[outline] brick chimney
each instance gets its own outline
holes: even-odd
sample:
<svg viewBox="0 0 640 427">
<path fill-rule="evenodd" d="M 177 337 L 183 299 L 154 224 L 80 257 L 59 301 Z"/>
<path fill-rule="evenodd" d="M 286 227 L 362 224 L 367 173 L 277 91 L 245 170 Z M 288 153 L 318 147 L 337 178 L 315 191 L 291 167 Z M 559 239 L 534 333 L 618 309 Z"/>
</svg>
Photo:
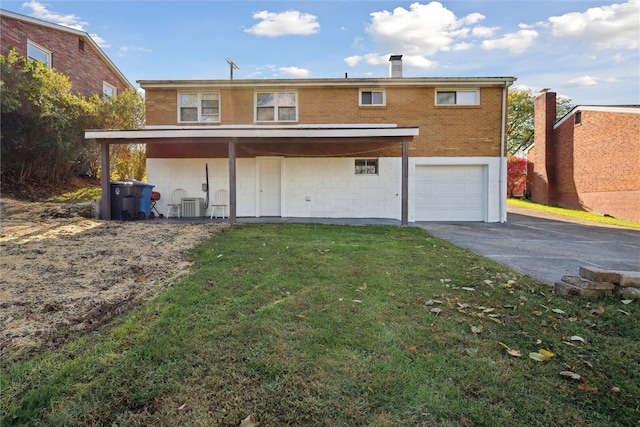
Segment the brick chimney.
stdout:
<svg viewBox="0 0 640 427">
<path fill-rule="evenodd" d="M 556 93 L 545 90 L 534 101 L 534 146 L 528 153 L 528 170 L 527 185 L 532 201 L 549 205 L 556 204 L 556 184 L 555 145 L 553 139 L 553 128 L 556 118 Z"/>
<path fill-rule="evenodd" d="M 389 78 L 403 78 L 402 61 L 402 55 L 391 55 L 389 60 L 390 64 L 389 69 Z"/>
</svg>

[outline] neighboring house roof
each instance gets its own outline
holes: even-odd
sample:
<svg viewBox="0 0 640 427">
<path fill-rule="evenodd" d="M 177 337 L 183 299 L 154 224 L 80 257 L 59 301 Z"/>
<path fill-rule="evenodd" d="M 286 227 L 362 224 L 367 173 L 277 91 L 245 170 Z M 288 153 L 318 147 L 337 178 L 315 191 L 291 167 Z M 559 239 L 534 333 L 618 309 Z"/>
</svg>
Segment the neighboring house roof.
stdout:
<svg viewBox="0 0 640 427">
<path fill-rule="evenodd" d="M 92 46 L 105 63 L 122 81 L 127 83 L 129 87 L 135 90 L 135 88 L 124 75 L 103 51 L 99 46 L 87 32 L 61 25 L 45 21 L 35 18 L 13 12 L 2 9 L 0 9 L 0 16 L 5 16 L 14 19 L 45 27 L 75 35 L 81 37 Z"/>
<path fill-rule="evenodd" d="M 579 111 L 592 111 L 614 113 L 640 114 L 640 106 L 636 105 L 622 105 L 618 106 L 610 105 L 611 106 L 603 105 L 578 105 L 573 108 L 554 124 L 554 129 L 560 126 L 564 122 L 569 119 L 572 115 Z"/>
</svg>

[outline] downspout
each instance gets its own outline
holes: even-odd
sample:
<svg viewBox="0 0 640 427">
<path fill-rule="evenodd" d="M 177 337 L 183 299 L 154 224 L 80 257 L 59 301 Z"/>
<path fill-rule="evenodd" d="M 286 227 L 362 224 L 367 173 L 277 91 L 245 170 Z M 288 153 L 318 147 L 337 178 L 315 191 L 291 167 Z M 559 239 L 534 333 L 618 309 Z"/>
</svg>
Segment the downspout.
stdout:
<svg viewBox="0 0 640 427">
<path fill-rule="evenodd" d="M 498 189 L 499 193 L 499 198 L 500 222 L 503 223 L 507 221 L 506 202 L 506 183 L 505 179 L 506 169 L 506 158 L 505 154 L 506 138 L 507 103 L 508 96 L 508 88 L 510 84 L 506 80 L 502 93 L 501 131 L 500 144 L 499 187 Z"/>
</svg>

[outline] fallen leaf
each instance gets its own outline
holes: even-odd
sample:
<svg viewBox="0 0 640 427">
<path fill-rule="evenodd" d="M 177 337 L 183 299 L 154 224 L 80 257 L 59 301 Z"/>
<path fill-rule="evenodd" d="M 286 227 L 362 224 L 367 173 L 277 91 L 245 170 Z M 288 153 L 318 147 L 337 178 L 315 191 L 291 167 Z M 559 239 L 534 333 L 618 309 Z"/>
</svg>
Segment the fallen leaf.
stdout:
<svg viewBox="0 0 640 427">
<path fill-rule="evenodd" d="M 621 392 L 621 389 L 618 387 L 615 386 L 610 389 L 610 393 L 616 394 Z"/>
<path fill-rule="evenodd" d="M 597 387 L 593 386 L 589 386 L 587 380 L 585 380 L 585 381 L 577 386 L 577 388 L 583 391 L 590 392 L 595 392 L 597 391 Z"/>
<path fill-rule="evenodd" d="M 541 349 L 537 352 L 535 352 L 529 353 L 529 357 L 534 360 L 541 362 L 547 361 L 548 360 L 554 356 L 555 356 L 555 354 L 549 351 L 544 349 Z"/>
<path fill-rule="evenodd" d="M 255 418 L 253 415 L 249 415 L 241 422 L 239 427 L 253 427 L 257 426 L 257 423 Z"/>
<path fill-rule="evenodd" d="M 187 403 L 186 402 L 178 408 L 179 411 L 183 410 L 187 407 Z"/>
<path fill-rule="evenodd" d="M 578 341 L 582 342 L 586 341 L 581 337 L 576 335 L 572 336 L 570 338 L 571 341 Z"/>
<path fill-rule="evenodd" d="M 413 353 L 417 353 L 417 347 L 414 345 L 413 345 L 409 347 L 409 351 Z"/>
<path fill-rule="evenodd" d="M 629 299 L 625 299 L 627 300 L 621 300 L 622 303 L 626 305 L 630 304 L 633 301 Z"/>
<path fill-rule="evenodd" d="M 566 313 L 564 311 L 560 309 L 555 308 L 551 310 L 553 312 L 558 314 L 562 314 Z"/>
<path fill-rule="evenodd" d="M 353 300 L 352 301 L 352 302 L 356 303 L 360 303 L 363 301 L 355 299 Z"/>
<path fill-rule="evenodd" d="M 571 371 L 561 371 L 560 374 L 563 377 L 577 380 L 581 379 L 581 375 L 573 372 Z"/>
<path fill-rule="evenodd" d="M 626 315 L 630 315 L 630 313 L 620 309 L 618 309 L 618 311 Z"/>
<path fill-rule="evenodd" d="M 521 356 L 521 352 L 519 350 L 509 349 L 508 348 L 507 353 L 512 356 L 519 357 Z"/>
<path fill-rule="evenodd" d="M 593 315 L 600 315 L 604 314 L 605 310 L 604 307 L 600 306 L 595 308 L 591 311 L 592 316 Z"/>
<path fill-rule="evenodd" d="M 475 288 L 467 287 L 462 287 L 462 289 L 468 291 L 472 292 L 475 291 Z"/>
<path fill-rule="evenodd" d="M 430 312 L 435 314 L 437 315 L 442 311 L 441 309 L 436 307 L 436 308 L 431 309 Z"/>
<path fill-rule="evenodd" d="M 487 308 L 482 311 L 485 313 L 489 313 L 494 311 L 496 309 L 492 308 Z"/>
<path fill-rule="evenodd" d="M 536 361 L 541 362 L 545 361 L 548 359 L 543 355 L 542 354 L 535 352 L 531 352 L 533 353 L 529 353 L 529 358 L 530 358 Z"/>
<path fill-rule="evenodd" d="M 471 326 L 471 329 L 472 333 L 476 334 L 480 334 L 482 332 L 483 328 L 481 325 L 477 327 L 475 326 Z"/>
<path fill-rule="evenodd" d="M 549 351 L 545 349 L 540 349 L 538 352 L 538 353 L 543 355 L 544 356 L 548 359 L 549 359 L 555 356 L 555 354 L 550 351 Z"/>
</svg>

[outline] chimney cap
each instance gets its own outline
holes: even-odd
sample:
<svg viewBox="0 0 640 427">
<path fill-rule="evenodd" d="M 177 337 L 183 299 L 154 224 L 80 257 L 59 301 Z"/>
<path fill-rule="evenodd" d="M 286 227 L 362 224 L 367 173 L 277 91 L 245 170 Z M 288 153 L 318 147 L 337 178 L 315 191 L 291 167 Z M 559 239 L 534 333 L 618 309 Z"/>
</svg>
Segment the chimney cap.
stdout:
<svg viewBox="0 0 640 427">
<path fill-rule="evenodd" d="M 400 60 L 402 60 L 402 56 L 404 55 L 391 55 L 389 61 Z"/>
</svg>

